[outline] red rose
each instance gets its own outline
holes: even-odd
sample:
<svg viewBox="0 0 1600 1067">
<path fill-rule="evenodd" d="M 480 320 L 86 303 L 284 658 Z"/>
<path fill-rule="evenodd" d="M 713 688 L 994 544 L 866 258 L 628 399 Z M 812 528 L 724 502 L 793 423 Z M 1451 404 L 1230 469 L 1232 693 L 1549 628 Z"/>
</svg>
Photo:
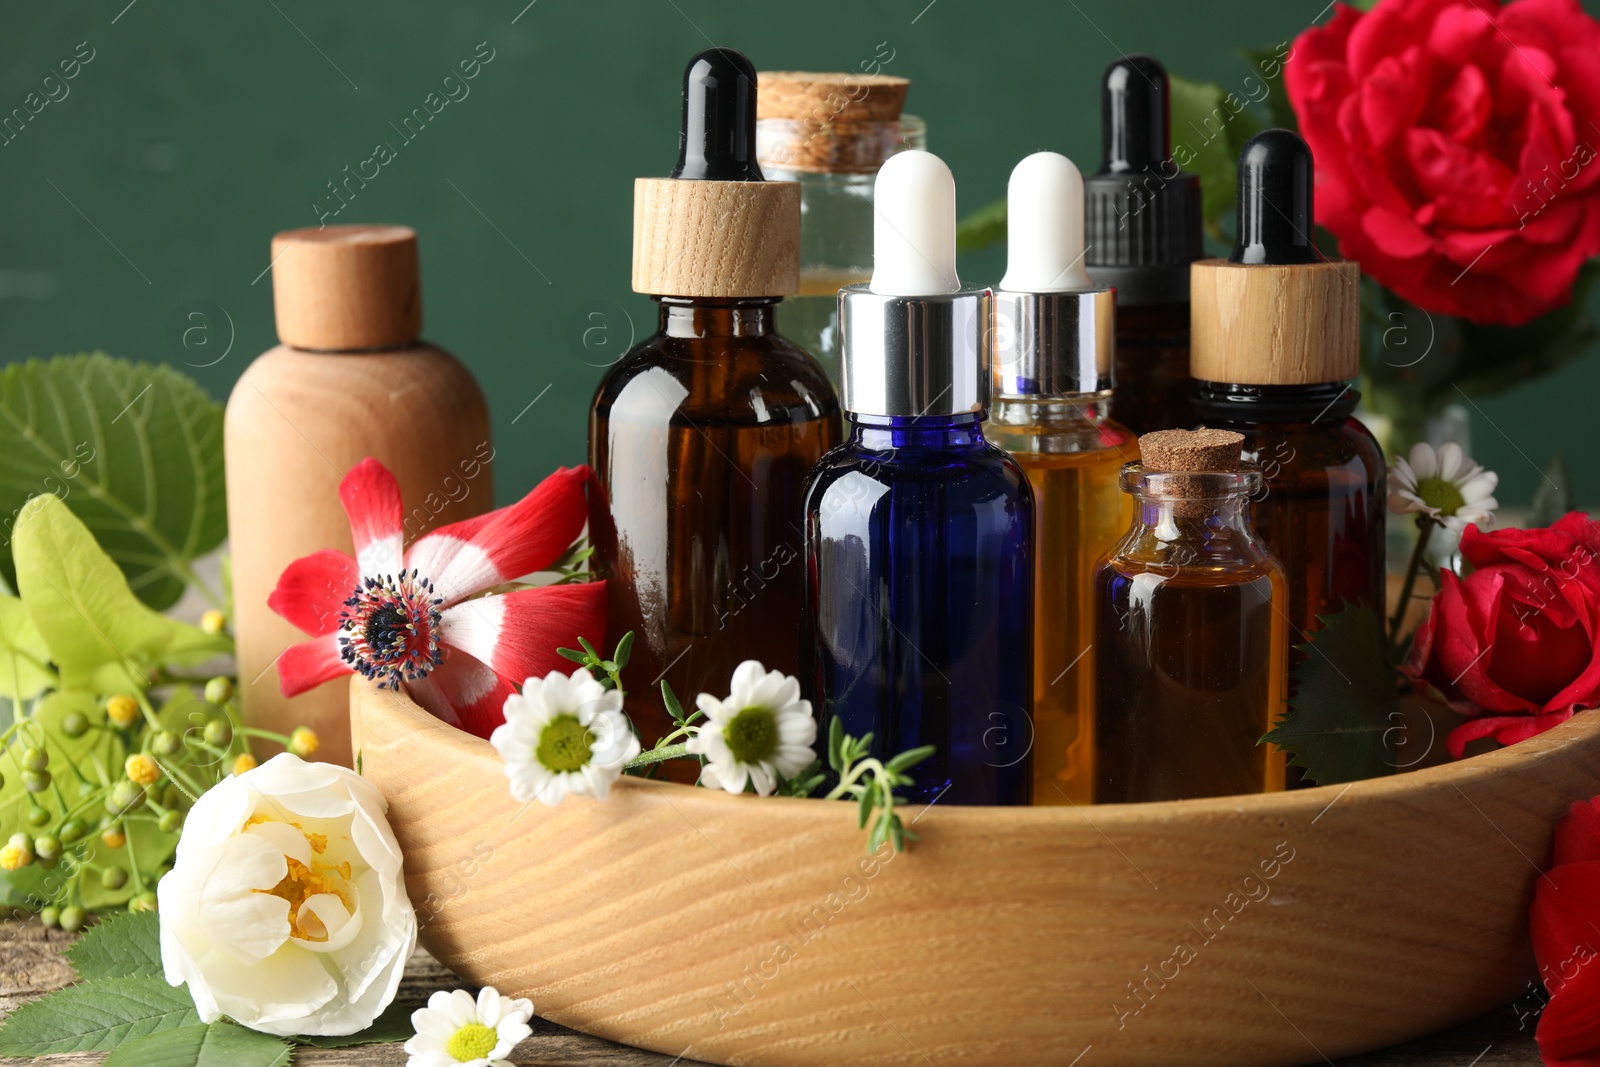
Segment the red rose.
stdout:
<svg viewBox="0 0 1600 1067">
<path fill-rule="evenodd" d="M 1502 8 L 1497 0 L 1383 0 L 1368 13 L 1340 5 L 1333 20 L 1300 34 L 1285 70 L 1286 90 L 1317 163 L 1316 220 L 1339 238 L 1341 252 L 1382 284 L 1422 308 L 1486 323 L 1519 324 L 1568 302 L 1578 267 L 1600 251 L 1600 28 L 1573 0 L 1520 0 Z"/>
<path fill-rule="evenodd" d="M 1427 619 L 1418 630 L 1403 669 L 1408 676 L 1439 691 L 1456 710 L 1475 718 L 1450 733 L 1446 745 L 1457 759 L 1468 741 L 1491 734 L 1504 745 L 1518 742 L 1566 721 L 1575 711 L 1600 705 L 1600 523 L 1574 511 L 1547 529 L 1482 532 L 1470 524 L 1463 533 L 1460 552 L 1475 569 L 1464 579 L 1445 571 Z"/>
<path fill-rule="evenodd" d="M 1600 799 L 1572 805 L 1568 816 L 1556 825 L 1553 867 L 1539 879 L 1530 916 L 1530 932 L 1541 977 L 1549 995 L 1536 1032 L 1542 1059 L 1550 1067 L 1600 1067 Z"/>
</svg>

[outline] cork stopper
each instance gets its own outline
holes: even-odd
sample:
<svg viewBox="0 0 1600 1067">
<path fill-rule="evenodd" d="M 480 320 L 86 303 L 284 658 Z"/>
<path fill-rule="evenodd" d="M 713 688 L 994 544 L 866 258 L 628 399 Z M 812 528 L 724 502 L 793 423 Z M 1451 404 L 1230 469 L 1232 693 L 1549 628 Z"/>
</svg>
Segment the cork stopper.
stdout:
<svg viewBox="0 0 1600 1067">
<path fill-rule="evenodd" d="M 1359 375 L 1360 270 L 1356 263 L 1338 259 L 1306 264 L 1244 264 L 1214 258 L 1191 264 L 1191 377 L 1202 381 L 1255 385 L 1300 385 L 1347 381 Z"/>
<path fill-rule="evenodd" d="M 276 330 L 282 344 L 305 350 L 342 351 L 398 347 L 412 343 L 421 332 L 422 314 L 416 233 L 408 227 L 393 225 L 340 225 L 284 231 L 273 236 L 271 254 Z"/>
<path fill-rule="evenodd" d="M 1227 473 L 1240 471 L 1244 436 L 1237 432 L 1208 428 L 1193 430 L 1176 429 L 1151 432 L 1138 437 L 1142 470 L 1150 473 Z"/>
<path fill-rule="evenodd" d="M 888 157 L 907 145 L 908 133 L 902 126 L 902 113 L 910 80 L 886 75 L 780 71 L 762 73 L 758 80 L 757 115 L 758 156 L 763 166 L 808 173 L 874 173 Z"/>
<path fill-rule="evenodd" d="M 772 118 L 816 121 L 822 123 L 892 122 L 900 118 L 910 84 L 908 79 L 886 75 L 784 71 L 769 71 L 758 74 L 757 120 Z"/>
</svg>

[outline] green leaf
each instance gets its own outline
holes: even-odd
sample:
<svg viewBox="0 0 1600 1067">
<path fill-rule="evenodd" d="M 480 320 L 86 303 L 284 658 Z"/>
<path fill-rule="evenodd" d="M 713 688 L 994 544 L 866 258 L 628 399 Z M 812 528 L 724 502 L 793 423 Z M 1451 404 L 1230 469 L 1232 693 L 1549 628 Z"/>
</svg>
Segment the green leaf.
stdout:
<svg viewBox="0 0 1600 1067">
<path fill-rule="evenodd" d="M 423 1005 L 392 1003 L 368 1028 L 353 1035 L 341 1036 L 304 1036 L 293 1038 L 298 1043 L 323 1048 L 337 1048 L 409 1040 L 415 1033 L 411 1020 L 412 1012 Z"/>
<path fill-rule="evenodd" d="M 1284 58 L 1291 54 L 1292 43 L 1285 41 L 1276 46 L 1257 49 L 1243 49 L 1239 53 L 1253 68 L 1254 82 L 1246 81 L 1243 86 L 1247 94 L 1253 95 L 1261 88 L 1266 92 L 1260 102 L 1265 104 L 1271 125 L 1299 132 L 1298 118 L 1289 100 L 1283 76 Z"/>
<path fill-rule="evenodd" d="M 664 678 L 661 683 L 661 691 L 664 705 L 675 723 L 681 724 L 684 720 L 684 711 L 680 702 L 668 682 Z"/>
<path fill-rule="evenodd" d="M 588 662 L 588 657 L 585 653 L 575 650 L 563 647 L 556 650 L 558 654 L 574 662 L 583 664 Z"/>
<path fill-rule="evenodd" d="M 935 746 L 928 745 L 904 751 L 891 758 L 885 765 L 887 771 L 893 774 L 898 774 L 932 756 L 936 750 Z"/>
<path fill-rule="evenodd" d="M 126 913 L 112 913 L 87 929 L 82 938 L 66 949 L 67 957 L 82 978 L 91 980 L 110 979 L 140 976 L 160 978 L 163 972 L 160 950 L 159 916 L 154 912 Z"/>
<path fill-rule="evenodd" d="M 1171 120 L 1173 161 L 1183 170 L 1200 178 L 1202 193 L 1202 213 L 1208 234 L 1218 240 L 1224 239 L 1223 221 L 1230 221 L 1237 191 L 1237 159 L 1244 142 L 1264 127 L 1247 109 L 1249 101 L 1215 83 L 1197 83 L 1174 75 L 1170 77 Z"/>
<path fill-rule="evenodd" d="M 1557 452 L 1543 473 L 1543 477 L 1534 492 L 1530 514 L 1524 524 L 1524 528 L 1531 529 L 1550 526 L 1573 508 L 1569 474 L 1562 454 Z"/>
<path fill-rule="evenodd" d="M 957 225 L 957 251 L 961 253 L 976 251 L 1007 240 L 1007 200 L 1003 198 L 985 205 L 959 221 Z"/>
<path fill-rule="evenodd" d="M 160 609 L 177 602 L 191 561 L 217 547 L 226 535 L 221 408 L 196 383 L 171 367 L 116 360 L 99 353 L 10 364 L 0 376 L 0 508 L 0 514 L 12 516 L 36 493 L 60 496 L 95 532 L 142 601 Z M 16 572 L 8 553 L 0 550 L 0 566 L 8 577 Z"/>
<path fill-rule="evenodd" d="M 139 882 L 132 877 L 135 862 L 144 879 L 146 890 L 154 887 L 157 870 L 175 854 L 179 833 L 164 833 L 154 820 L 148 817 L 125 818 L 123 825 L 127 842 L 121 849 L 111 849 L 104 846 L 97 836 L 90 835 L 84 848 L 85 875 L 80 887 L 83 906 L 93 912 L 124 905 L 137 894 Z M 107 868 L 120 868 L 130 876 L 120 889 L 107 889 L 100 880 Z"/>
<path fill-rule="evenodd" d="M 199 1018 L 186 988 L 169 986 L 163 978 L 137 977 L 91 982 L 70 986 L 18 1007 L 0 1030 L 0 1056 L 30 1057 L 55 1053 L 111 1050 L 130 1040 L 199 1023 Z"/>
<path fill-rule="evenodd" d="M 861 791 L 858 804 L 858 828 L 865 828 L 868 819 L 873 809 L 873 803 L 875 791 L 870 782 Z"/>
<path fill-rule="evenodd" d="M 231 1023 L 221 1021 L 208 1025 L 187 1026 L 143 1037 L 120 1047 L 105 1061 L 103 1067 L 287 1067 L 293 1055 L 293 1047 L 282 1039 Z"/>
<path fill-rule="evenodd" d="M 1382 624 L 1372 609 L 1347 603 L 1341 611 L 1318 618 L 1323 624 L 1299 650 L 1304 653 L 1292 672 L 1292 694 L 1286 716 L 1262 739 L 1285 748 L 1291 765 L 1306 769 L 1306 776 L 1321 785 L 1345 783 L 1390 774 L 1396 769 L 1390 737 L 1399 705 L 1394 672 L 1387 659 Z"/>
<path fill-rule="evenodd" d="M 29 699 L 45 689 L 59 684 L 55 674 L 49 667 L 49 650 L 21 600 L 15 596 L 0 594 L 0 697 Z"/>
<path fill-rule="evenodd" d="M 108 694 L 147 686 L 150 669 L 161 663 L 193 664 L 231 650 L 231 641 L 222 635 L 208 635 L 195 627 L 168 618 L 138 601 L 121 573 L 84 524 L 58 497 L 44 494 L 27 502 L 17 520 L 13 548 L 21 597 L 59 670 L 63 686 Z"/>
<path fill-rule="evenodd" d="M 613 657 L 618 670 L 624 668 L 629 661 L 634 640 L 634 631 L 629 630 L 618 642 Z"/>
</svg>

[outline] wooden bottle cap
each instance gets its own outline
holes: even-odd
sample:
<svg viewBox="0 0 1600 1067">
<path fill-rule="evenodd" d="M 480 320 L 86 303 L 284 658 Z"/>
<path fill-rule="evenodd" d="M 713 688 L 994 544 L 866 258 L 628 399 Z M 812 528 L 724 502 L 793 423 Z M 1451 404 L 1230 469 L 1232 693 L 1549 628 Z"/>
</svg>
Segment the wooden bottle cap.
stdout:
<svg viewBox="0 0 1600 1067">
<path fill-rule="evenodd" d="M 1237 432 L 1208 428 L 1193 430 L 1176 429 L 1151 432 L 1138 437 L 1142 470 L 1152 473 L 1224 473 L 1240 471 L 1244 436 Z"/>
<path fill-rule="evenodd" d="M 775 118 L 844 123 L 894 121 L 900 118 L 909 87 L 909 79 L 885 75 L 783 71 L 759 73 L 757 83 L 757 119 Z"/>
<path fill-rule="evenodd" d="M 1360 272 L 1357 263 L 1340 260 L 1291 265 L 1237 264 L 1221 259 L 1207 259 L 1191 264 L 1191 377 L 1204 381 L 1256 385 L 1298 385 L 1346 381 L 1359 375 Z"/>
<path fill-rule="evenodd" d="M 691 180 L 664 178 L 639 178 L 635 183 L 632 285 L 634 292 L 660 296 L 699 297 L 772 297 L 795 294 L 799 288 L 800 187 L 793 182 Z"/>
<path fill-rule="evenodd" d="M 338 225 L 281 232 L 273 237 L 271 248 L 276 330 L 282 344 L 303 350 L 344 351 L 395 347 L 410 344 L 421 332 L 422 314 L 416 233 L 410 228 L 394 225 Z"/>
</svg>

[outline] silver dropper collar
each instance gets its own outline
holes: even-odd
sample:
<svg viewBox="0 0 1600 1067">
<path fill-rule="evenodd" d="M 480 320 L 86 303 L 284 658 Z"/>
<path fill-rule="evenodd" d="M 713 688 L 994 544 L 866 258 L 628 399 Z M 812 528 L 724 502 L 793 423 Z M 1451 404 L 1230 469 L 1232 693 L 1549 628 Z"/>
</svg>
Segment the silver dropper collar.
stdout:
<svg viewBox="0 0 1600 1067">
<path fill-rule="evenodd" d="M 1049 293 L 1014 292 L 998 289 L 993 292 L 993 395 L 1003 398 L 1049 399 L 1105 393 L 1114 386 L 1115 322 L 1115 290 L 1109 286 L 1089 289 Z"/>
<path fill-rule="evenodd" d="M 881 416 L 941 416 L 985 412 L 990 400 L 992 355 L 989 326 L 992 296 L 988 289 L 929 296 L 891 296 L 872 292 L 869 285 L 859 284 L 842 288 L 838 296 L 841 366 L 841 406 L 848 413 Z"/>
</svg>

